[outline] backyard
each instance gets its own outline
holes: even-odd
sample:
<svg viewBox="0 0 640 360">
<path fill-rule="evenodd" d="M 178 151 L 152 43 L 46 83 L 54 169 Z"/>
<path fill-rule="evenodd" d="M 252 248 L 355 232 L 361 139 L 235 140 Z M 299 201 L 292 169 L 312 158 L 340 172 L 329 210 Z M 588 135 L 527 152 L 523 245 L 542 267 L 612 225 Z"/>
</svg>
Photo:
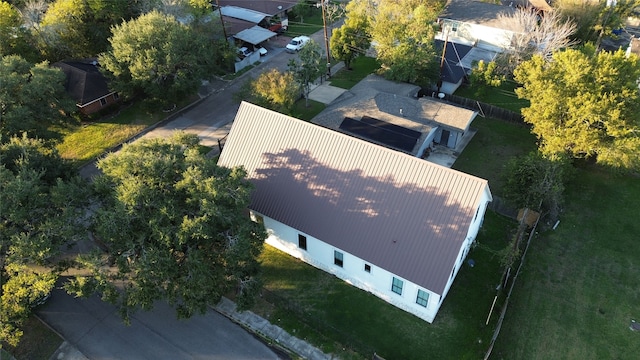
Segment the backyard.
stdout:
<svg viewBox="0 0 640 360">
<path fill-rule="evenodd" d="M 638 261 L 640 245 L 636 236 L 640 231 L 637 215 L 640 210 L 637 200 L 640 196 L 640 181 L 635 177 L 615 176 L 595 168 L 581 168 L 568 186 L 566 206 L 556 230 L 549 230 L 534 238 L 495 349 L 492 359 L 637 359 L 640 352 L 639 334 L 629 330 L 630 320 L 640 320 L 640 265 Z"/>
</svg>

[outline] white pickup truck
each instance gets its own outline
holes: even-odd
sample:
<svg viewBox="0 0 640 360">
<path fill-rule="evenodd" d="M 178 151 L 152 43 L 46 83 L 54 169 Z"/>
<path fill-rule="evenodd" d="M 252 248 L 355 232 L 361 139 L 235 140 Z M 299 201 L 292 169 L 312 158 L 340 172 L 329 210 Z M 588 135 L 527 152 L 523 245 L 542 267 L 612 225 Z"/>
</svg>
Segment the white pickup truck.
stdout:
<svg viewBox="0 0 640 360">
<path fill-rule="evenodd" d="M 299 36 L 292 39 L 288 45 L 287 43 L 286 50 L 287 52 L 292 53 L 298 52 L 301 49 L 309 42 L 310 38 L 307 36 Z"/>
</svg>

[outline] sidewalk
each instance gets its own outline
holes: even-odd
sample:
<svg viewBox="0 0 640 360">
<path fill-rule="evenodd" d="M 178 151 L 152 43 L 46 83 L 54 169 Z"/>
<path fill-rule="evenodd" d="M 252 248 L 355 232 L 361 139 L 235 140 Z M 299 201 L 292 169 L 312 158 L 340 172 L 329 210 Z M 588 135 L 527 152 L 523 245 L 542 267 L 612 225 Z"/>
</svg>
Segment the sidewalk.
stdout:
<svg viewBox="0 0 640 360">
<path fill-rule="evenodd" d="M 270 323 L 270 322 L 250 311 L 237 312 L 235 303 L 228 299 L 223 297 L 219 304 L 215 307 L 216 311 L 232 320 L 248 330 L 265 338 L 272 340 L 280 346 L 300 356 L 305 359 L 314 360 L 323 360 L 338 359 L 332 355 L 324 353 L 308 343 L 291 335 L 281 328 Z"/>
</svg>

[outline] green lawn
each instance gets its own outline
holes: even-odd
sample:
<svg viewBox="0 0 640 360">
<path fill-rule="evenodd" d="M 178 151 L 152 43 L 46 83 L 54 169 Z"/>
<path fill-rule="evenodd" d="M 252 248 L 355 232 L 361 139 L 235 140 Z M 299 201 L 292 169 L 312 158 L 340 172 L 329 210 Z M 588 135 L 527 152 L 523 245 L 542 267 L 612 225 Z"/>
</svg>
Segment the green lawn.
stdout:
<svg viewBox="0 0 640 360">
<path fill-rule="evenodd" d="M 351 65 L 351 69 L 343 68 L 335 74 L 333 74 L 330 80 L 332 86 L 334 86 L 346 89 L 350 89 L 361 80 L 370 74 L 375 72 L 380 66 L 379 62 L 374 58 L 362 56 L 356 59 Z"/>
<path fill-rule="evenodd" d="M 636 221 L 640 208 L 637 201 L 640 197 L 640 182 L 638 178 L 614 176 L 592 169 L 580 169 L 568 187 L 566 208 L 557 229 L 548 231 L 533 240 L 525 265 L 494 352 L 493 359 L 637 359 L 640 353 L 640 334 L 629 331 L 630 319 L 640 320 L 640 242 L 636 236 L 640 231 L 640 222 Z"/>
<path fill-rule="evenodd" d="M 6 350 L 18 360 L 37 359 L 49 359 L 64 341 L 57 334 L 50 329 L 34 316 L 31 316 L 24 325 L 24 334 L 18 346 L 14 348 L 6 345 L 2 346 Z"/>
<path fill-rule="evenodd" d="M 434 323 L 430 324 L 340 280 L 333 276 L 304 263 L 267 245 L 261 257 L 265 277 L 265 288 L 276 296 L 267 296 L 275 306 L 260 306 L 255 310 L 294 335 L 312 342 L 327 352 L 337 353 L 341 358 L 370 358 L 373 351 L 388 359 L 479 359 L 484 353 L 494 327 L 496 315 L 488 327 L 484 324 L 495 294 L 496 285 L 500 282 L 501 272 L 494 251 L 506 246 L 509 233 L 516 225 L 510 220 L 490 212 L 486 216 L 485 225 L 478 237 L 479 246 L 472 250 L 469 256 L 476 261 L 476 267 L 463 266 Z"/>
<path fill-rule="evenodd" d="M 306 106 L 306 102 L 304 99 L 300 99 L 295 103 L 291 113 L 293 117 L 303 120 L 309 121 L 318 114 L 326 107 L 325 104 L 312 100 L 308 100 L 308 106 Z"/>
<path fill-rule="evenodd" d="M 489 118 L 478 117 L 472 122 L 471 128 L 478 130 L 469 144 L 455 162 L 453 168 L 488 180 L 491 191 L 495 195 L 500 195 L 503 182 L 502 176 L 504 164 L 513 157 L 525 154 L 536 149 L 535 138 L 526 127 L 517 125 L 503 121 Z"/>
<path fill-rule="evenodd" d="M 472 87 L 464 85 L 459 88 L 455 91 L 454 95 L 474 99 L 483 102 L 519 113 L 521 108 L 530 106 L 528 100 L 518 98 L 514 91 L 519 85 L 515 82 L 511 80 L 507 80 L 499 87 L 482 86 L 480 87 Z"/>
<path fill-rule="evenodd" d="M 298 17 L 293 17 L 289 18 L 289 25 L 287 30 L 286 35 L 293 37 L 301 35 L 310 35 L 315 33 L 323 28 L 323 23 L 322 14 L 320 9 L 312 8 L 312 15 L 306 16 L 303 17 L 302 22 Z"/>
<path fill-rule="evenodd" d="M 173 112 L 164 112 L 159 109 L 149 110 L 145 104 L 139 101 L 130 106 L 125 107 L 113 116 L 109 116 L 97 121 L 89 122 L 70 128 L 62 130 L 64 137 L 63 142 L 56 147 L 63 158 L 68 159 L 79 165 L 83 164 L 97 157 L 106 151 L 120 144 L 138 134 L 150 125 L 154 124 L 170 115 Z M 196 96 L 188 98 L 177 104 L 176 109 L 180 109 L 197 99 Z"/>
</svg>

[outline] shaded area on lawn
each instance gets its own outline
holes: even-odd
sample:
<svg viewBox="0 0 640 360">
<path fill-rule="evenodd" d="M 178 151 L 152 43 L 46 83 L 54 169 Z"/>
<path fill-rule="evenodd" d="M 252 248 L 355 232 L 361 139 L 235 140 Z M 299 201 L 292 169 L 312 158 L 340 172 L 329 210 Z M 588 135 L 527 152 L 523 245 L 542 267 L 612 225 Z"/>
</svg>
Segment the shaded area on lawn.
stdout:
<svg viewBox="0 0 640 360">
<path fill-rule="evenodd" d="M 33 315 L 26 322 L 24 328 L 24 334 L 17 347 L 12 347 L 3 343 L 2 347 L 6 350 L 18 360 L 45 359 L 49 359 L 60 346 L 63 341 L 58 335 Z"/>
<path fill-rule="evenodd" d="M 483 356 L 493 329 L 493 321 L 486 327 L 485 322 L 502 273 L 496 253 L 506 245 L 515 223 L 492 212 L 487 212 L 485 224 L 477 239 L 482 246 L 475 247 L 468 256 L 475 260 L 475 267 L 463 266 L 434 323 L 430 324 L 383 301 L 373 295 L 351 286 L 339 279 L 277 250 L 267 245 L 261 257 L 264 273 L 266 293 L 265 297 L 273 302 L 257 307 L 255 311 L 296 336 L 307 340 L 322 348 L 326 352 L 337 352 L 341 358 L 358 357 L 353 352 L 363 357 L 370 357 L 373 351 L 390 359 L 414 359 L 435 358 L 448 359 L 477 358 Z M 407 347 L 400 344 L 412 344 Z"/>
</svg>

